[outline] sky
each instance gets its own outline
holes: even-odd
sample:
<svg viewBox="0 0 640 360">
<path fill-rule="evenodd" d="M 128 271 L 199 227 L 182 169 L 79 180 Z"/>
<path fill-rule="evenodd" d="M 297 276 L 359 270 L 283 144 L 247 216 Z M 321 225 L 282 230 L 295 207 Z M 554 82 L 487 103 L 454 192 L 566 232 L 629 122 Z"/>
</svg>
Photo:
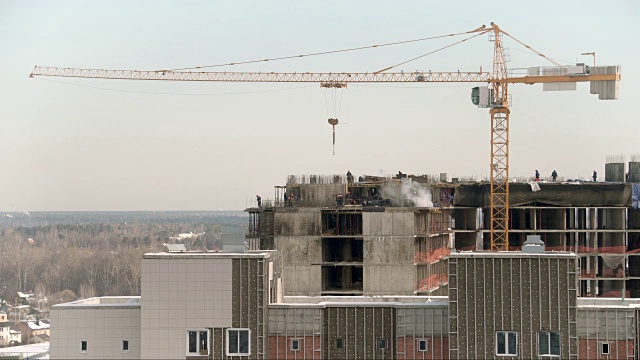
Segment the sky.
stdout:
<svg viewBox="0 0 640 360">
<path fill-rule="evenodd" d="M 583 83 L 573 92 L 542 92 L 542 85 L 511 85 L 510 176 L 532 176 L 536 168 L 545 177 L 555 169 L 562 178 L 588 178 L 595 169 L 603 178 L 606 156 L 640 154 L 640 123 L 635 103 L 640 99 L 640 46 L 640 1 L 523 2 L 503 1 L 357 1 L 24 1 L 0 0 L 0 211 L 171 210 L 241 210 L 255 202 L 256 193 L 267 199 L 274 198 L 274 185 L 285 185 L 287 175 L 352 173 L 358 175 L 447 173 L 449 177 L 488 177 L 490 154 L 490 119 L 488 110 L 471 105 L 470 92 L 474 84 L 352 84 L 341 90 L 325 89 L 314 83 L 245 83 L 108 80 L 41 77 L 29 78 L 33 65 L 88 68 L 152 70 L 221 64 L 358 47 L 468 31 L 493 22 L 518 39 L 564 65 L 594 60 L 580 53 L 596 51 L 597 65 L 623 65 L 619 101 L 599 101 Z M 372 72 L 409 60 L 461 39 L 456 37 L 329 55 L 206 69 L 210 71 L 295 72 Z M 400 66 L 392 71 L 476 71 L 492 69 L 493 43 L 481 36 Z M 511 69 L 553 65 L 507 37 Z M 337 117 L 335 156 L 332 155 L 331 128 L 326 119 Z"/>
</svg>

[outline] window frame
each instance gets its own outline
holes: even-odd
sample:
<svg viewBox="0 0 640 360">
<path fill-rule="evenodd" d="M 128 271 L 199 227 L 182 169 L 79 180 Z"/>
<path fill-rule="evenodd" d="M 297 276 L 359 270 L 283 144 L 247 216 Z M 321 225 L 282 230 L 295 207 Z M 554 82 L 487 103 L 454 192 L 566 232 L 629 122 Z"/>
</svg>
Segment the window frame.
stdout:
<svg viewBox="0 0 640 360">
<path fill-rule="evenodd" d="M 121 342 L 121 351 L 124 353 L 129 353 L 130 351 L 130 341 L 127 339 L 122 339 Z M 126 350 L 125 347 L 125 342 L 127 346 L 126 345 Z"/>
<path fill-rule="evenodd" d="M 496 356 L 509 356 L 514 357 L 518 356 L 518 347 L 519 343 L 518 336 L 519 338 L 518 333 L 517 331 L 496 331 L 496 333 L 495 340 L 496 338 L 495 347 L 495 352 Z M 505 353 L 499 353 L 498 346 L 498 337 L 500 333 L 503 333 L 505 338 Z M 516 348 L 515 354 L 510 354 L 509 351 L 509 334 L 512 334 L 510 333 L 515 334 L 515 350 Z"/>
<path fill-rule="evenodd" d="M 561 332 L 557 331 L 539 331 L 538 334 L 538 356 L 551 357 L 561 357 L 562 349 L 562 347 Z M 551 351 L 552 347 L 551 346 L 551 334 L 557 334 L 558 336 L 558 354 L 552 354 Z M 546 334 L 548 343 L 547 348 L 548 349 L 546 354 L 542 354 L 541 352 L 540 337 L 542 334 Z"/>
<path fill-rule="evenodd" d="M 208 356 L 210 353 L 210 329 L 186 329 L 186 356 Z M 196 334 L 196 352 L 191 352 L 189 348 L 189 340 L 190 340 L 189 336 L 192 331 Z M 201 354 L 200 340 L 200 336 L 202 332 L 206 332 L 206 346 L 207 354 Z"/>
<path fill-rule="evenodd" d="M 344 342 L 343 338 L 336 338 L 335 344 L 335 348 L 338 349 L 344 349 Z"/>
<path fill-rule="evenodd" d="M 611 353 L 611 346 L 610 342 L 606 341 L 603 341 L 599 343 L 599 353 L 602 355 L 610 355 Z M 609 350 L 605 353 L 603 350 L 603 346 L 606 345 L 607 345 L 607 350 Z"/>
<path fill-rule="evenodd" d="M 81 339 L 80 342 L 81 344 L 80 349 L 80 353 L 87 353 L 88 351 L 88 341 L 83 339 Z M 84 344 L 84 348 L 83 350 L 83 346 Z"/>
<path fill-rule="evenodd" d="M 300 351 L 300 338 L 291 338 L 290 341 L 290 351 Z M 297 345 L 294 349 L 294 341 Z"/>
<path fill-rule="evenodd" d="M 379 350 L 387 350 L 388 345 L 387 343 L 387 339 L 382 338 L 378 338 L 376 342 L 376 348 Z M 381 344 L 382 342 L 384 346 L 382 347 L 380 346 Z"/>
<path fill-rule="evenodd" d="M 416 347 L 418 352 L 427 352 L 428 354 L 428 339 L 424 338 L 422 339 L 417 339 L 416 342 L 417 346 Z M 424 342 L 425 346 L 423 351 L 420 347 L 420 343 L 423 342 Z"/>
<path fill-rule="evenodd" d="M 226 328 L 226 343 L 225 350 L 226 356 L 251 356 L 251 329 L 245 328 Z M 247 332 L 247 347 L 248 353 L 232 352 L 234 353 L 229 352 L 229 342 L 230 338 L 229 333 L 232 332 L 238 332 L 238 352 L 240 349 L 240 332 Z"/>
</svg>

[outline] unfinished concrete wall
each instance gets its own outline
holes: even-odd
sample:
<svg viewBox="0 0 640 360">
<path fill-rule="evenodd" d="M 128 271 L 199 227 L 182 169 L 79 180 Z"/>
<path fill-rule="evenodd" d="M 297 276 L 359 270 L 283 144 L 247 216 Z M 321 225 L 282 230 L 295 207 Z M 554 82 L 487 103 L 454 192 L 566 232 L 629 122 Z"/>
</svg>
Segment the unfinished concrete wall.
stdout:
<svg viewBox="0 0 640 360">
<path fill-rule="evenodd" d="M 363 249 L 364 280 L 363 289 L 365 295 L 388 294 L 399 294 L 406 295 L 413 294 L 414 286 L 414 254 L 413 237 L 405 236 L 364 236 Z"/>
<path fill-rule="evenodd" d="M 538 335 L 540 331 L 556 332 L 560 333 L 560 358 L 577 359 L 577 320 L 576 305 L 577 289 L 576 256 L 572 254 L 548 254 L 496 253 L 451 253 L 449 260 L 450 359 L 497 358 L 497 332 L 515 332 L 517 337 L 515 358 L 528 359 L 538 357 L 539 353 Z"/>
<path fill-rule="evenodd" d="M 320 235 L 322 227 L 321 218 L 321 213 L 319 208 L 278 208 L 274 215 L 274 235 L 295 236 L 305 236 Z"/>
<path fill-rule="evenodd" d="M 640 162 L 636 162 L 633 161 L 629 162 L 629 177 L 628 182 L 636 183 L 640 183 Z"/>
<path fill-rule="evenodd" d="M 620 163 L 609 163 L 605 164 L 605 181 L 610 182 L 625 182 L 625 166 L 624 161 Z"/>
<path fill-rule="evenodd" d="M 321 265 L 322 259 L 322 241 L 320 236 L 277 236 L 275 239 L 275 247 L 280 253 L 283 266 L 283 286 L 285 295 L 319 295 L 322 289 Z"/>
<path fill-rule="evenodd" d="M 299 198 L 296 201 L 296 205 L 301 206 L 323 207 L 330 206 L 336 206 L 336 197 L 339 193 L 343 195 L 347 192 L 345 183 L 336 183 L 334 184 L 302 184 L 298 185 Z"/>
<path fill-rule="evenodd" d="M 413 294 L 414 282 L 414 264 L 414 241 L 413 237 L 414 225 L 414 212 L 407 208 L 386 209 L 382 212 L 363 212 L 363 250 L 364 280 L 363 288 L 365 295 L 400 294 L 406 295 Z"/>
<path fill-rule="evenodd" d="M 414 233 L 415 218 L 413 209 L 407 208 L 388 208 L 383 212 L 375 212 L 363 211 L 362 216 L 363 226 L 363 235 L 378 236 L 400 236 L 413 235 Z"/>
</svg>

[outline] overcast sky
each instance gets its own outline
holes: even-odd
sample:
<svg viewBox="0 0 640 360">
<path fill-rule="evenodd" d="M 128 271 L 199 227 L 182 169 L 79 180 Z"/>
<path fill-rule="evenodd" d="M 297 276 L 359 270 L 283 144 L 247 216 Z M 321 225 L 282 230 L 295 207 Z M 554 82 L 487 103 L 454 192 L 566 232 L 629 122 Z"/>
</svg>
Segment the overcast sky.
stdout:
<svg viewBox="0 0 640 360">
<path fill-rule="evenodd" d="M 225 63 L 356 47 L 466 31 L 494 21 L 512 35 L 563 64 L 594 61 L 579 53 L 596 51 L 598 65 L 623 65 L 619 101 L 599 101 L 583 83 L 575 92 L 542 92 L 542 85 L 512 85 L 510 168 L 511 176 L 532 176 L 536 168 L 546 177 L 556 168 L 560 176 L 588 178 L 595 168 L 603 178 L 606 155 L 640 153 L 640 122 L 637 103 L 640 99 L 640 2 L 634 1 L 436 1 L 20 1 L 0 0 L 0 210 L 230 210 L 246 208 L 258 193 L 265 199 L 274 197 L 273 186 L 285 184 L 287 174 L 380 174 L 403 173 L 487 177 L 490 158 L 490 120 L 488 111 L 471 105 L 469 84 L 352 84 L 345 90 L 326 90 L 309 83 L 192 83 L 28 77 L 34 65 L 68 67 L 150 70 Z M 223 71 L 373 72 L 424 54 L 459 39 L 449 38 L 342 54 L 211 69 Z M 475 71 L 492 68 L 493 45 L 484 35 L 462 44 L 401 66 L 396 71 Z M 552 65 L 515 42 L 505 39 L 511 55 L 510 68 Z M 339 117 L 335 157 L 332 153 L 330 117 Z"/>
</svg>

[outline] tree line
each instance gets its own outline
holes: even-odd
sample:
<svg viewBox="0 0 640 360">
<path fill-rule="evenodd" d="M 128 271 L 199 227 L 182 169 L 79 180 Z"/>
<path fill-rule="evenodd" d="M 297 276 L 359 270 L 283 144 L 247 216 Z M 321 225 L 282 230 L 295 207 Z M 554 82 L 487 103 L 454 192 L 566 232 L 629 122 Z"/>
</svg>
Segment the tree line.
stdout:
<svg viewBox="0 0 640 360">
<path fill-rule="evenodd" d="M 13 304 L 17 291 L 28 292 L 32 291 L 43 297 L 66 290 L 85 298 L 95 296 L 127 296 L 140 295 L 141 261 L 144 253 L 162 251 L 164 243 L 177 242 L 169 238 L 183 232 L 206 233 L 202 236 L 183 240 L 188 249 L 221 249 L 221 235 L 225 228 L 225 224 L 207 222 L 203 223 L 183 221 L 163 223 L 152 221 L 148 222 L 94 223 L 4 227 L 0 228 L 0 297 Z M 59 302 L 54 296 L 49 299 L 49 306 Z M 227 226 L 242 227 L 246 225 L 235 222 Z"/>
</svg>

